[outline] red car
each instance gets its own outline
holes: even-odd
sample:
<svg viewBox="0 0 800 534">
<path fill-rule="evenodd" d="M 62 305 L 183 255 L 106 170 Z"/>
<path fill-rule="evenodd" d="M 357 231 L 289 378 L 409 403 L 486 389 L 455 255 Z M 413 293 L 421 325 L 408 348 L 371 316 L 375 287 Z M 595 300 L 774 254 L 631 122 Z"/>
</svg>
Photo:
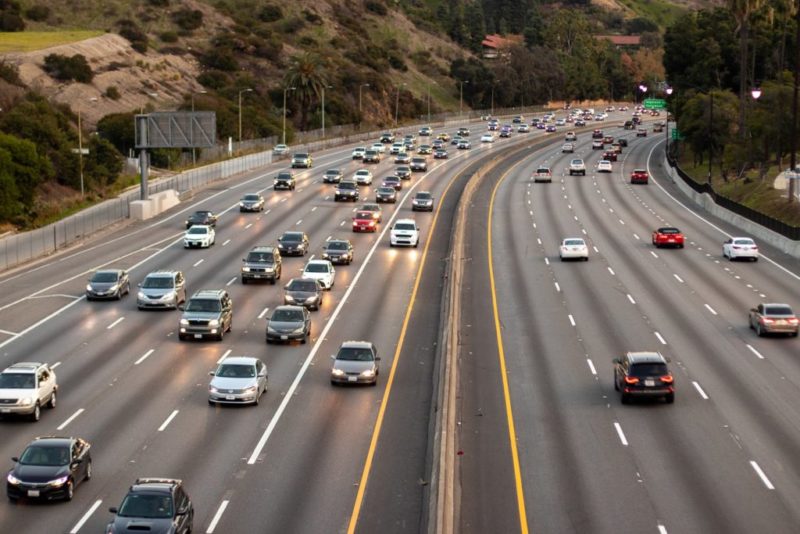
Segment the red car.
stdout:
<svg viewBox="0 0 800 534">
<path fill-rule="evenodd" d="M 643 169 L 636 169 L 631 173 L 630 180 L 630 184 L 648 184 L 649 176 L 647 171 Z"/>
<path fill-rule="evenodd" d="M 654 231 L 652 235 L 652 244 L 657 248 L 668 246 L 672 246 L 680 248 L 684 248 L 684 236 L 678 228 L 672 227 L 661 227 Z"/>
<path fill-rule="evenodd" d="M 617 152 L 613 150 L 609 151 L 607 151 L 603 153 L 603 155 L 602 159 L 604 159 L 610 161 L 617 161 L 618 159 Z"/>
<path fill-rule="evenodd" d="M 368 211 L 357 211 L 355 216 L 353 218 L 352 228 L 354 232 L 374 232 L 378 230 L 378 225 L 372 212 Z"/>
<path fill-rule="evenodd" d="M 612 144 L 614 140 L 614 137 L 609 135 L 605 135 L 603 138 L 604 145 L 605 144 Z"/>
</svg>

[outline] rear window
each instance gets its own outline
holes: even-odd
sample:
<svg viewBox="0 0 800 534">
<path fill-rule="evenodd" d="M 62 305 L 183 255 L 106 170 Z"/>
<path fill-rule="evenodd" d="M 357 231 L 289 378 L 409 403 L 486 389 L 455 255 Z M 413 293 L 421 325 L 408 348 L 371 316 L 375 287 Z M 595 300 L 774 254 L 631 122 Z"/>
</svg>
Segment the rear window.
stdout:
<svg viewBox="0 0 800 534">
<path fill-rule="evenodd" d="M 786 316 L 792 316 L 794 315 L 791 308 L 787 306 L 769 306 L 765 308 L 765 315 Z"/>
<path fill-rule="evenodd" d="M 396 230 L 408 230 L 412 231 L 417 229 L 413 223 L 398 223 L 394 226 Z"/>
<path fill-rule="evenodd" d="M 681 232 L 676 228 L 662 228 L 658 230 L 660 231 L 659 232 L 663 234 L 677 234 Z"/>
<path fill-rule="evenodd" d="M 631 366 L 629 375 L 638 377 L 657 376 L 662 376 L 668 374 L 668 369 L 666 364 L 662 363 L 639 363 Z"/>
<path fill-rule="evenodd" d="M 548 174 L 550 173 L 550 169 L 548 168 L 538 168 L 536 172 L 540 174 Z"/>
<path fill-rule="evenodd" d="M 273 263 L 273 256 L 274 255 L 260 252 L 249 252 L 247 259 L 248 262 L 257 263 Z"/>
</svg>

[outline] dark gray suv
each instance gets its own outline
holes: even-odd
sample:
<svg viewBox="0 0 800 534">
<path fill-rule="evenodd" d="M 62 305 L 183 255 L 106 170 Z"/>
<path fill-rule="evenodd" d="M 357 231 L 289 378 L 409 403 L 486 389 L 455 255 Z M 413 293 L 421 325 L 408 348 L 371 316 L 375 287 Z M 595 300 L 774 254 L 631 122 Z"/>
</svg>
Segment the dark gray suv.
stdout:
<svg viewBox="0 0 800 534">
<path fill-rule="evenodd" d="M 241 268 L 241 275 L 242 285 L 254 280 L 266 280 L 273 284 L 281 277 L 282 265 L 282 259 L 276 247 L 268 246 L 258 246 L 253 248 L 243 260 L 243 264 Z"/>
<path fill-rule="evenodd" d="M 118 508 L 114 506 L 108 510 L 116 516 L 107 526 L 105 532 L 115 534 L 137 531 L 146 531 L 152 533 L 187 534 L 192 532 L 194 511 L 192 502 L 184 489 L 182 481 L 178 479 L 156 478 L 140 478 L 129 488 L 128 493 Z"/>
<path fill-rule="evenodd" d="M 221 290 L 202 290 L 195 293 L 180 309 L 184 312 L 179 325 L 179 340 L 194 339 L 202 339 L 206 337 L 213 337 L 222 342 L 225 333 L 232 329 L 233 302 L 227 291 Z"/>
</svg>

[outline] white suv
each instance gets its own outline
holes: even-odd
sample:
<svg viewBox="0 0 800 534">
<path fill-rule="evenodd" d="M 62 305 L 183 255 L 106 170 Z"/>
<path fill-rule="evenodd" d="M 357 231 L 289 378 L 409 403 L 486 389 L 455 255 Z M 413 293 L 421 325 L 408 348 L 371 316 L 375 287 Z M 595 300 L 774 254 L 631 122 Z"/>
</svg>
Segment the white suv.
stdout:
<svg viewBox="0 0 800 534">
<path fill-rule="evenodd" d="M 569 175 L 571 176 L 575 174 L 586 175 L 586 169 L 584 161 L 580 158 L 576 158 L 571 160 L 569 167 Z"/>
<path fill-rule="evenodd" d="M 390 236 L 390 246 L 410 246 L 417 247 L 419 243 L 419 229 L 414 219 L 398 219 L 391 229 Z"/>
<path fill-rule="evenodd" d="M 41 407 L 45 405 L 51 408 L 55 408 L 58 387 L 55 373 L 46 363 L 30 362 L 21 362 L 11 366 L 0 373 L 0 415 L 9 415 L 16 414 L 29 416 L 31 420 L 36 421 L 40 420 Z"/>
</svg>

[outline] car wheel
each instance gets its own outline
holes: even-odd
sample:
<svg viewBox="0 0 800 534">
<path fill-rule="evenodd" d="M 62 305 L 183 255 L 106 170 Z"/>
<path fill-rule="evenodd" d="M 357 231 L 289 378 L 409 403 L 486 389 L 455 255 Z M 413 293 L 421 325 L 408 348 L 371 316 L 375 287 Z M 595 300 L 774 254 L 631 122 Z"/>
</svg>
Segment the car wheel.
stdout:
<svg viewBox="0 0 800 534">
<path fill-rule="evenodd" d="M 272 342 L 269 337 L 266 337 L 266 342 L 267 344 L 271 344 Z"/>
<path fill-rule="evenodd" d="M 208 404 L 211 406 L 216 406 L 216 403 L 210 399 L 208 399 Z"/>
<path fill-rule="evenodd" d="M 37 422 L 40 420 L 41 414 L 41 410 L 39 402 L 37 401 L 36 405 L 35 403 L 34 411 L 31 413 L 30 418 L 32 421 Z"/>
<path fill-rule="evenodd" d="M 308 339 L 308 333 L 301 338 L 301 344 L 306 344 Z"/>
<path fill-rule="evenodd" d="M 613 381 L 615 391 L 619 391 L 619 386 L 616 379 L 616 376 L 614 376 Z"/>
<path fill-rule="evenodd" d="M 218 334 L 218 339 L 216 339 L 220 342 L 222 342 L 224 338 L 225 329 L 223 325 L 223 327 Z"/>
<path fill-rule="evenodd" d="M 757 324 L 755 329 L 758 337 L 762 337 L 764 336 L 764 332 L 760 323 L 758 324 Z"/>
<path fill-rule="evenodd" d="M 89 460 L 86 467 L 86 470 L 84 478 L 85 481 L 91 480 L 92 476 L 92 464 L 91 460 Z"/>
<path fill-rule="evenodd" d="M 185 336 L 181 334 L 179 334 L 178 339 L 179 337 L 179 341 L 183 341 L 185 340 Z"/>
<path fill-rule="evenodd" d="M 623 393 L 621 395 L 621 403 L 624 404 L 628 404 L 629 402 L 629 397 L 627 394 Z"/>
<path fill-rule="evenodd" d="M 587 261 L 589 260 L 588 256 L 585 256 L 583 259 L 583 261 Z"/>
<path fill-rule="evenodd" d="M 260 392 L 257 391 L 257 394 L 253 403 L 256 407 L 257 406 L 260 404 Z"/>
<path fill-rule="evenodd" d="M 73 499 L 74 495 L 74 485 L 72 480 L 67 481 L 66 492 L 64 499 L 66 501 L 70 501 Z"/>
<path fill-rule="evenodd" d="M 758 262 L 758 257 L 754 257 L 753 260 L 753 262 Z"/>
<path fill-rule="evenodd" d="M 246 278 L 242 277 L 242 281 L 241 279 L 243 285 L 245 285 L 249 282 L 248 281 Z"/>
<path fill-rule="evenodd" d="M 50 409 L 54 409 L 57 403 L 56 394 L 57 396 L 56 391 L 53 391 L 50 398 L 48 402 L 48 406 Z"/>
<path fill-rule="evenodd" d="M 419 243 L 418 239 L 414 244 L 414 248 L 417 248 Z"/>
<path fill-rule="evenodd" d="M 666 403 L 670 404 L 674 403 L 675 398 L 674 397 L 674 393 L 670 393 L 665 396 L 665 399 Z"/>
</svg>

